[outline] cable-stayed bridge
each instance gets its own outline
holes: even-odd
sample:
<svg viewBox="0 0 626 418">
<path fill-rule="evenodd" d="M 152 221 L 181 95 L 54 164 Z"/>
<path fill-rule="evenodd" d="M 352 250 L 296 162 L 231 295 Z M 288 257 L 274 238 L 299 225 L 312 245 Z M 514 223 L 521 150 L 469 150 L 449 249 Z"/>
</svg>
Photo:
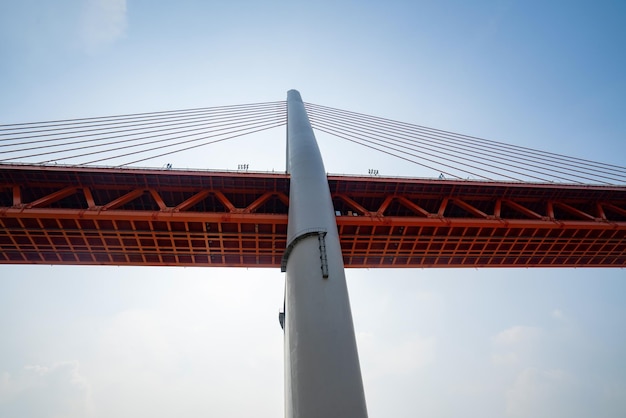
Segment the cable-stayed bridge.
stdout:
<svg viewBox="0 0 626 418">
<path fill-rule="evenodd" d="M 285 378 L 285 411 L 287 418 L 338 417 L 368 417 L 344 267 L 479 267 L 566 266 L 625 267 L 626 261 L 626 168 L 496 142 L 305 103 L 297 91 L 290 90 L 286 102 L 281 102 L 0 126 L 2 154 L 0 158 L 0 263 L 11 263 L 281 267 L 285 275 L 285 300 L 279 320 L 284 332 Z M 244 164 L 238 172 L 178 171 L 168 164 L 160 169 L 132 168 L 134 164 L 282 126 L 287 126 L 286 173 L 250 173 Z M 438 172 L 434 179 L 381 178 L 374 170 L 368 177 L 327 175 L 313 129 L 318 130 Z M 105 161 L 115 166 L 93 167 Z"/>
<path fill-rule="evenodd" d="M 280 267 L 287 244 L 287 216 L 289 204 L 289 174 L 248 172 L 246 166 L 232 172 L 135 168 L 139 164 L 175 153 L 195 152 L 216 143 L 285 126 L 287 117 L 285 101 L 230 106 L 9 125 L 0 125 L 0 263 Z M 385 178 L 372 173 L 367 176 L 328 176 L 346 267 L 456 267 L 605 266 L 624 267 L 626 261 L 626 168 L 307 103 L 306 107 L 313 129 L 432 170 L 433 178 Z"/>
</svg>

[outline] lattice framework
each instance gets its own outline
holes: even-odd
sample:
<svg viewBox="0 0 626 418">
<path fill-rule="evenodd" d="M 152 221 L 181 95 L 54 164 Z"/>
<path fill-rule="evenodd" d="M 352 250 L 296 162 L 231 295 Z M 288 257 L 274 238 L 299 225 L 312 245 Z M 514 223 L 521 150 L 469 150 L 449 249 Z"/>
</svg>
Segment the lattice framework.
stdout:
<svg viewBox="0 0 626 418">
<path fill-rule="evenodd" d="M 286 174 L 125 169 L 52 167 L 5 165 L 0 170 L 0 263 L 279 267 L 286 243 L 289 179 Z M 626 188 L 617 186 L 589 186 L 363 177 L 329 176 L 346 267 L 540 267 L 626 266 Z"/>
</svg>

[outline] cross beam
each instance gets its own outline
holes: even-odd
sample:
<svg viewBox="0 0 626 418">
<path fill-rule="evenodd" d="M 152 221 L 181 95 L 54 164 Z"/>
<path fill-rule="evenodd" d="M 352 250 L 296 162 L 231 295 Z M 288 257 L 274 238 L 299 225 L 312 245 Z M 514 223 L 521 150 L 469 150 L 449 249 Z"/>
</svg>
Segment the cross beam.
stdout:
<svg viewBox="0 0 626 418">
<path fill-rule="evenodd" d="M 279 267 L 287 242 L 287 214 L 289 206 L 289 178 L 287 174 L 65 167 L 55 166 L 0 165 L 0 263 L 25 264 L 81 264 Z M 372 267 L 626 267 L 626 187 L 506 183 L 373 177 L 328 176 L 345 267 Z"/>
</svg>

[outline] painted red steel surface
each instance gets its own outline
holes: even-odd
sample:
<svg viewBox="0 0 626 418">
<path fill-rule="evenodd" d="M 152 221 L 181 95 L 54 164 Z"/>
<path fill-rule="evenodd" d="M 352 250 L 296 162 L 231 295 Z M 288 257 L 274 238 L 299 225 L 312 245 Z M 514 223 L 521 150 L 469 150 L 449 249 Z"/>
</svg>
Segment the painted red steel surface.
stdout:
<svg viewBox="0 0 626 418">
<path fill-rule="evenodd" d="M 286 174 L 260 173 L 0 165 L 0 264 L 55 264 L 279 267 L 286 244 L 289 180 Z M 329 176 L 345 264 L 354 267 L 626 267 L 626 186 L 596 186 L 511 183 L 368 177 Z"/>
</svg>

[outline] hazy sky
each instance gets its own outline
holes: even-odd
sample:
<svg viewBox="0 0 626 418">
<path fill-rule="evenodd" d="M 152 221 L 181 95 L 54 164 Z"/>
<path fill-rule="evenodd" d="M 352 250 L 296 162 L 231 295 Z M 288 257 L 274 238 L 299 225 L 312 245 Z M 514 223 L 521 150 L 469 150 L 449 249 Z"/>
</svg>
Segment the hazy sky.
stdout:
<svg viewBox="0 0 626 418">
<path fill-rule="evenodd" d="M 96 0 L 0 0 L 0 124 L 283 100 L 288 89 L 298 88 L 305 101 L 621 165 L 626 165 L 626 3 L 619 1 L 326 1 L 308 2 Z M 282 333 L 276 317 L 283 298 L 283 276 L 278 270 L 234 269 L 0 266 L 0 417 L 132 418 L 137 417 L 279 417 L 283 415 Z M 626 272 L 622 269 L 587 269 L 348 270 L 348 279 L 370 417 L 621 417 L 626 415 Z M 284 170 L 284 130 L 279 130 L 145 163 L 154 167 L 233 169 L 245 162 L 254 170 Z M 362 174 L 375 167 L 383 175 L 436 176 L 432 173 L 320 134 L 318 138 L 328 172 Z"/>
</svg>

